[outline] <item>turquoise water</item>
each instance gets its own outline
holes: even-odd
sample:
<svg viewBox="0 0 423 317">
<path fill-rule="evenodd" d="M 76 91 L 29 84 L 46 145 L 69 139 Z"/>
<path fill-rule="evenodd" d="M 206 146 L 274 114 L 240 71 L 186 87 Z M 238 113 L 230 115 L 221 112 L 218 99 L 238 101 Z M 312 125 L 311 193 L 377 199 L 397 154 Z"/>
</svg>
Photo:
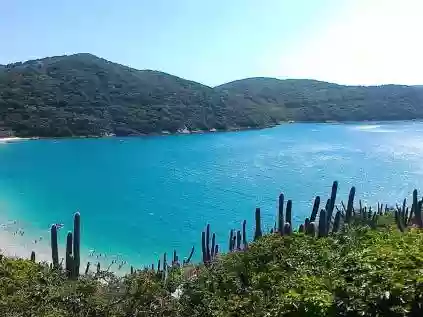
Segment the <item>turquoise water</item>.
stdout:
<svg viewBox="0 0 423 317">
<path fill-rule="evenodd" d="M 345 201 L 351 184 L 356 185 L 358 197 L 367 203 L 384 202 L 394 203 L 409 195 L 414 187 L 423 188 L 423 123 L 397 122 L 374 124 L 289 124 L 270 129 L 227 133 L 157 137 L 25 141 L 0 145 L 0 204 L 2 219 L 18 219 L 28 227 L 28 235 L 47 235 L 51 223 L 65 223 L 65 230 L 71 229 L 73 211 L 81 211 L 84 250 L 92 249 L 109 254 L 120 253 L 136 265 L 155 263 L 159 254 L 177 249 L 182 257 L 187 256 L 192 245 L 196 244 L 199 257 L 200 232 L 208 221 L 218 240 L 225 249 L 229 228 L 239 228 L 243 218 L 252 226 L 255 206 L 261 206 L 264 216 L 264 227 L 271 227 L 275 219 L 277 195 L 283 191 L 287 198 L 293 199 L 293 215 L 296 221 L 304 219 L 310 212 L 314 196 L 318 194 L 327 199 L 333 179 L 339 180 L 340 194 Z M 65 231 L 61 235 L 63 245 Z"/>
</svg>

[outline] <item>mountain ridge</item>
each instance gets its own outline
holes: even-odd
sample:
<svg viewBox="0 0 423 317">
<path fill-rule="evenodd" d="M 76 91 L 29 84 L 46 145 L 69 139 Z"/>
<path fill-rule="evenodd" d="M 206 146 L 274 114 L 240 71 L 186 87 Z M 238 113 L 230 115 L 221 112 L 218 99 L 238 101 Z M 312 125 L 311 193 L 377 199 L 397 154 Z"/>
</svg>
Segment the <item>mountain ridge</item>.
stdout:
<svg viewBox="0 0 423 317">
<path fill-rule="evenodd" d="M 193 131 L 227 130 L 269 127 L 284 121 L 309 121 L 313 122 L 336 121 L 385 120 L 406 120 L 423 118 L 423 87 L 402 85 L 360 86 L 350 86 L 307 79 L 281 79 L 265 77 L 254 77 L 237 80 L 213 87 L 156 70 L 140 70 L 106 60 L 88 53 L 78 53 L 13 63 L 0 67 L 0 134 L 23 136 L 53 137 L 119 135 L 135 135 L 157 133 L 171 133 Z"/>
</svg>

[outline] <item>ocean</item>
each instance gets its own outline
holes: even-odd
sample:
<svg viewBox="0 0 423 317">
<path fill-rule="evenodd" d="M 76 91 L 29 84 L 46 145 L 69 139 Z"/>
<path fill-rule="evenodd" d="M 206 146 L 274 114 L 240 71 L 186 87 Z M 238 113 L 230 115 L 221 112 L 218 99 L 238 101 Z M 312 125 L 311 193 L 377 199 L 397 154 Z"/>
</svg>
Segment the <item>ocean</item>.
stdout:
<svg viewBox="0 0 423 317">
<path fill-rule="evenodd" d="M 31 250 L 36 250 L 38 260 L 50 260 L 49 230 L 51 223 L 64 223 L 64 228 L 59 231 L 60 252 L 63 257 L 66 231 L 72 230 L 73 212 L 81 212 L 83 261 L 101 261 L 105 266 L 114 258 L 122 259 L 138 268 L 156 262 L 165 251 L 170 256 L 175 248 L 180 258 L 187 257 L 192 246 L 196 246 L 195 259 L 201 258 L 201 232 L 208 222 L 216 234 L 220 249 L 226 250 L 229 230 L 233 228 L 240 229 L 243 219 L 247 220 L 250 239 L 253 231 L 255 207 L 262 208 L 263 228 L 270 230 L 276 218 L 278 196 L 282 191 L 287 199 L 293 199 L 293 220 L 297 224 L 310 214 L 314 197 L 319 194 L 324 202 L 329 196 L 333 180 L 339 181 L 338 202 L 347 200 L 350 187 L 356 185 L 356 197 L 365 204 L 375 206 L 378 202 L 394 204 L 411 195 L 413 188 L 423 189 L 423 123 L 417 122 L 322 124 L 285 124 L 270 129 L 236 132 L 187 135 L 91 139 L 49 139 L 0 143 L 0 246 L 6 253 L 29 257 Z"/>
</svg>

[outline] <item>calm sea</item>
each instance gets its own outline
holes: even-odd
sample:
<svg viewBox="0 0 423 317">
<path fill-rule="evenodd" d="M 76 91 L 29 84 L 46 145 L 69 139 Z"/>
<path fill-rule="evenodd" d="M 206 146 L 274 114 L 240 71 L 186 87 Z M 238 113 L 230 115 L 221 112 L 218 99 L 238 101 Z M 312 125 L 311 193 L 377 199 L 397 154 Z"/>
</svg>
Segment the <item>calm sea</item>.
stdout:
<svg viewBox="0 0 423 317">
<path fill-rule="evenodd" d="M 63 247 L 65 232 L 72 228 L 72 216 L 75 211 L 81 211 L 84 255 L 92 248 L 109 256 L 120 254 L 136 265 L 155 263 L 159 255 L 177 249 L 181 257 L 187 256 L 192 245 L 196 245 L 199 257 L 201 230 L 209 223 L 223 249 L 227 248 L 228 232 L 230 228 L 240 228 L 243 218 L 252 227 L 255 207 L 262 207 L 264 227 L 269 229 L 275 220 L 277 196 L 282 192 L 293 201 L 293 217 L 297 223 L 310 213 L 314 195 L 328 198 L 333 180 L 339 180 L 340 199 L 346 200 L 350 187 L 355 184 L 358 197 L 368 204 L 387 202 L 394 204 L 410 194 L 414 188 L 423 188 L 423 123 L 397 122 L 372 124 L 286 124 L 272 129 L 214 134 L 156 137 L 25 141 L 0 145 L 0 212 L 2 221 L 18 220 L 27 237 L 28 248 L 35 248 L 34 239 L 42 235 L 47 246 L 50 223 L 63 223 L 65 227 L 60 234 Z"/>
</svg>

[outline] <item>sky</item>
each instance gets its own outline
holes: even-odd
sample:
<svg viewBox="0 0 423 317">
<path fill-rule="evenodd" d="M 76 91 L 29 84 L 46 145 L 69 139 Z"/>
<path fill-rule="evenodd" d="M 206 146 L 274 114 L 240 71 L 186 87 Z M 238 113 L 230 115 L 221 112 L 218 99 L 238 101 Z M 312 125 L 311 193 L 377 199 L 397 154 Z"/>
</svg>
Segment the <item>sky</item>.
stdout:
<svg viewBox="0 0 423 317">
<path fill-rule="evenodd" d="M 375 85 L 391 83 L 398 84 L 423 84 L 423 0 L 417 0 L 113 0 L 0 0 L 0 64 L 52 56 L 85 52 L 139 69 L 152 69 L 162 71 L 211 86 L 247 77 L 308 78 L 344 84 Z"/>
</svg>

